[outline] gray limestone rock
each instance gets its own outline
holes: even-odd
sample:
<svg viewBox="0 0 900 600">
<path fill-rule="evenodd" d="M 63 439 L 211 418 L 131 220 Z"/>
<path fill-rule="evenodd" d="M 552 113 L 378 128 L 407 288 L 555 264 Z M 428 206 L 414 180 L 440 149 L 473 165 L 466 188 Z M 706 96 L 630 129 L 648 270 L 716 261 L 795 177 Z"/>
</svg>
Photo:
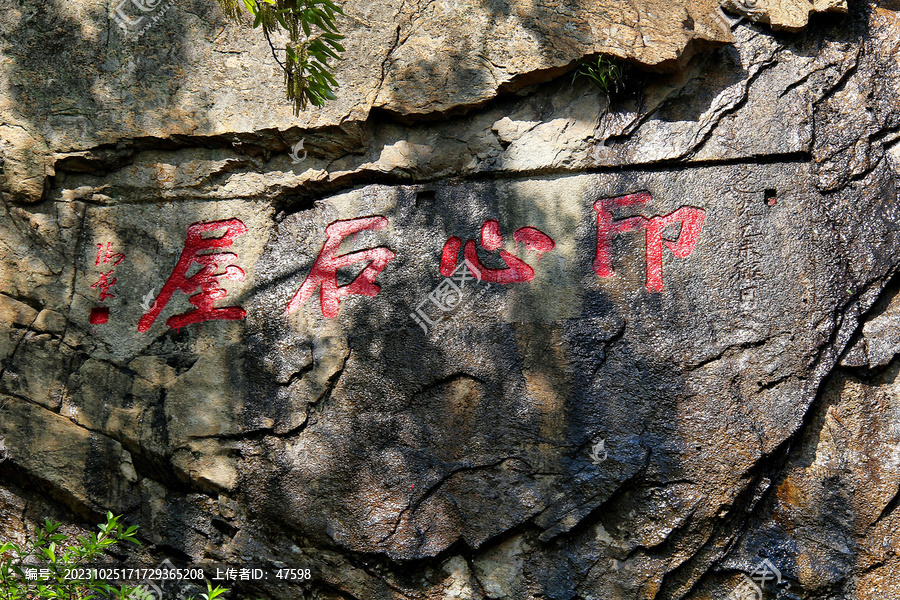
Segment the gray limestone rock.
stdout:
<svg viewBox="0 0 900 600">
<path fill-rule="evenodd" d="M 887 598 L 898 593 L 898 332 L 900 65 L 896 54 L 900 17 L 895 2 L 846 6 L 838 2 L 724 3 L 730 18 L 704 2 L 570 5 L 447 2 L 348 4 L 348 55 L 337 102 L 292 118 L 262 44 L 248 39 L 201 0 L 164 7 L 137 42 L 101 3 L 29 2 L 2 10 L 0 131 L 0 540 L 20 540 L 49 513 L 83 527 L 110 509 L 137 526 L 148 547 L 131 559 L 311 568 L 312 580 L 236 582 L 240 594 L 278 598 L 389 599 L 713 599 L 744 593 L 799 599 Z M 633 65 L 624 93 L 605 95 L 570 75 L 580 57 L 615 54 Z M 288 154 L 302 139 L 305 159 Z"/>
</svg>

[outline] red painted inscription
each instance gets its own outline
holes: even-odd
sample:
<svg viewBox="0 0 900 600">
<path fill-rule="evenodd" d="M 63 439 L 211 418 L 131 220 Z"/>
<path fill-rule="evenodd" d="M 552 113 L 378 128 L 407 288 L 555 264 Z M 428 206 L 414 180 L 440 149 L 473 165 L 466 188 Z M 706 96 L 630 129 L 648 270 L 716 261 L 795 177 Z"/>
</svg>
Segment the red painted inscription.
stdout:
<svg viewBox="0 0 900 600">
<path fill-rule="evenodd" d="M 110 298 L 115 298 L 116 296 L 110 292 L 110 288 L 117 283 L 117 278 L 113 276 L 116 267 L 125 259 L 125 255 L 121 253 L 113 253 L 111 247 L 111 242 L 106 242 L 105 251 L 102 243 L 95 244 L 98 249 L 95 262 L 95 266 L 100 266 L 101 264 L 113 266 L 107 271 L 101 271 L 98 275 L 97 281 L 91 285 L 91 289 L 99 288 L 100 293 L 99 300 L 101 303 Z M 89 322 L 93 325 L 99 325 L 106 324 L 109 319 L 109 307 L 101 306 L 92 308 L 89 319 Z"/>
<path fill-rule="evenodd" d="M 470 239 L 464 245 L 459 237 L 451 236 L 444 245 L 441 262 L 440 271 L 443 276 L 450 277 L 456 269 L 459 257 L 459 249 L 463 246 L 463 253 L 466 261 L 479 269 L 478 278 L 487 282 L 505 284 L 531 281 L 535 275 L 534 269 L 517 256 L 501 249 L 503 240 L 497 219 L 489 219 L 484 222 L 481 229 L 481 247 L 490 252 L 499 250 L 499 255 L 508 267 L 504 269 L 492 269 L 484 266 L 478 258 L 475 241 Z M 555 243 L 550 237 L 534 227 L 522 227 L 514 232 L 513 238 L 517 243 L 522 243 L 529 249 L 541 255 L 554 249 Z"/>
<path fill-rule="evenodd" d="M 678 258 L 687 258 L 692 252 L 698 242 L 706 212 L 702 209 L 684 206 L 666 215 L 650 217 L 636 216 L 613 221 L 612 209 L 645 204 L 653 198 L 649 192 L 640 192 L 614 198 L 602 199 L 594 203 L 594 209 L 597 213 L 597 235 L 594 271 L 601 277 L 615 276 L 611 258 L 611 241 L 613 236 L 635 230 L 644 230 L 646 242 L 646 287 L 649 292 L 658 292 L 664 290 L 662 264 L 663 244 Z M 663 232 L 668 226 L 680 224 L 680 231 L 676 239 L 663 238 Z"/>
<path fill-rule="evenodd" d="M 379 293 L 381 288 L 375 281 L 377 277 L 394 257 L 395 253 L 386 247 L 379 247 L 338 255 L 337 253 L 344 239 L 365 230 L 378 230 L 388 225 L 388 219 L 382 216 L 370 216 L 332 222 L 326 229 L 326 240 L 307 278 L 290 301 L 286 309 L 288 315 L 310 299 L 317 288 L 320 288 L 320 301 L 322 313 L 326 318 L 333 318 L 338 315 L 341 298 L 350 295 L 361 295 L 373 297 Z M 369 263 L 351 283 L 339 287 L 337 283 L 337 269 L 359 263 Z"/>
<path fill-rule="evenodd" d="M 231 246 L 235 238 L 248 232 L 246 226 L 238 219 L 193 224 L 188 227 L 185 244 L 177 264 L 149 310 L 139 321 L 138 331 L 143 332 L 149 329 L 176 291 L 192 295 L 189 300 L 196 308 L 185 313 L 170 317 L 166 322 L 169 328 L 179 329 L 184 326 L 209 320 L 237 320 L 245 318 L 246 312 L 239 306 L 215 307 L 213 303 L 226 297 L 227 292 L 219 286 L 218 280 L 223 277 L 235 281 L 243 280 L 245 273 L 241 268 L 232 264 L 238 257 L 236 253 L 216 251 Z M 195 263 L 200 266 L 200 270 L 188 278 L 187 273 Z M 224 233 L 217 237 L 202 237 L 206 233 L 211 233 L 223 229 Z"/>
</svg>

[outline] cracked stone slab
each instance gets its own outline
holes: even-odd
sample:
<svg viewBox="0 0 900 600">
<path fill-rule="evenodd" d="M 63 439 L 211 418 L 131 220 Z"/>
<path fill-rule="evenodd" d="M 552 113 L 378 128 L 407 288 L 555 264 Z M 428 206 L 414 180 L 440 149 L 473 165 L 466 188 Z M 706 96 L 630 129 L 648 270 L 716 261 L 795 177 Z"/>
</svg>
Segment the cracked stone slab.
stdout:
<svg viewBox="0 0 900 600">
<path fill-rule="evenodd" d="M 303 431 L 302 455 L 310 462 L 274 475 L 276 493 L 259 510 L 355 550 L 408 558 L 434 555 L 461 538 L 474 547 L 516 525 L 530 520 L 547 531 L 546 540 L 573 528 L 636 473 L 662 480 L 681 478 L 699 482 L 710 507 L 728 503 L 741 487 L 739 474 L 783 442 L 799 426 L 802 413 L 853 327 L 833 317 L 857 301 L 850 291 L 871 285 L 855 279 L 856 265 L 899 241 L 879 211 L 893 196 L 880 196 L 886 170 L 860 185 L 861 203 L 849 189 L 835 205 L 816 195 L 806 164 L 694 169 L 689 174 L 659 173 L 569 177 L 435 187 L 431 205 L 446 215 L 436 221 L 416 211 L 416 192 L 408 188 L 372 187 L 323 201 L 315 211 L 286 217 L 255 271 L 270 294 L 247 313 L 251 330 L 279 332 L 270 342 L 274 348 L 288 340 L 312 340 L 323 325 L 348 339 L 349 357 L 324 406 L 318 407 Z M 483 220 L 496 217 L 505 231 L 525 224 L 542 230 L 558 244 L 538 261 L 522 253 L 536 270 L 529 285 L 495 286 L 431 334 L 425 334 L 409 315 L 437 284 L 442 243 L 450 236 L 475 237 Z M 643 236 L 623 236 L 614 240 L 615 279 L 598 278 L 592 268 L 596 240 L 594 200 L 647 189 L 654 203 L 616 216 L 666 214 L 686 204 L 707 211 L 702 237 L 690 257 L 664 262 L 665 289 L 657 295 L 647 292 Z M 317 294 L 289 317 L 282 310 L 309 270 L 324 242 L 327 224 L 370 215 L 386 215 L 388 226 L 359 236 L 347 250 L 388 246 L 397 256 L 377 279 L 382 290 L 373 298 L 347 297 L 336 320 L 324 319 Z M 847 249 L 839 240 L 851 214 L 882 225 L 869 241 Z M 590 464 L 585 446 L 598 436 L 605 438 L 611 459 L 601 469 Z M 482 496 L 504 505 L 503 518 L 480 510 Z M 728 392 L 716 384 L 729 373 L 741 373 Z M 739 449 L 728 441 L 749 435 L 757 441 Z M 283 442 L 277 454 L 297 452 L 297 443 Z M 739 192 L 720 183 L 737 178 L 745 182 Z M 777 189 L 777 204 L 767 204 L 766 189 Z M 581 198 L 581 203 L 558 203 L 561 198 Z M 881 263 L 882 278 L 891 271 L 890 263 Z M 584 345 L 606 337 L 610 345 Z"/>
<path fill-rule="evenodd" d="M 795 432 L 823 377 L 891 272 L 898 239 L 889 163 L 827 200 L 815 187 L 814 166 L 797 162 L 545 177 L 418 186 L 372 186 L 321 200 L 314 209 L 285 215 L 274 232 L 262 226 L 270 214 L 254 202 L 187 203 L 141 222 L 147 205 L 91 206 L 80 242 L 68 329 L 80 332 L 80 347 L 105 360 L 87 359 L 64 384 L 63 406 L 13 403 L 18 422 L 38 415 L 76 429 L 102 430 L 130 451 L 137 478 L 151 468 L 208 493 L 229 493 L 260 515 L 306 535 L 315 544 L 409 560 L 437 555 L 459 541 L 476 550 L 523 524 L 540 530 L 523 548 L 557 539 L 596 539 L 589 553 L 627 553 L 631 567 L 647 574 L 640 589 L 660 589 L 662 574 L 700 549 L 710 533 L 688 525 L 713 521 L 745 490 L 744 474 Z M 181 332 L 167 329 L 164 320 L 189 308 L 186 295 L 177 296 L 143 340 L 136 332 L 144 285 L 158 286 L 171 271 L 192 221 L 241 219 L 252 233 L 235 238 L 232 248 L 246 277 L 228 284 L 230 296 L 247 311 L 246 323 L 211 322 Z M 507 253 L 521 256 L 535 271 L 529 283 L 491 285 L 434 332 L 425 333 L 409 315 L 439 285 L 442 248 L 449 235 L 477 239 L 486 219 L 497 218 Z M 336 318 L 324 318 L 318 293 L 288 316 L 285 307 L 309 273 L 325 242 L 328 224 L 382 214 L 386 224 L 343 241 L 341 253 L 386 246 L 395 256 L 378 276 L 379 294 L 343 298 Z M 662 254 L 662 291 L 647 291 L 647 240 L 644 231 L 624 231 L 611 239 L 613 277 L 596 276 L 598 201 L 644 190 L 646 203 L 613 207 L 615 220 L 671 214 L 686 206 L 705 212 L 700 236 L 689 255 Z M 95 240 L 110 238 L 137 265 L 120 272 L 109 324 L 89 323 L 97 258 Z M 638 515 L 665 514 L 665 526 L 638 521 L 625 539 L 618 531 L 602 533 L 596 515 L 601 506 L 618 506 L 625 497 Z M 39 397 L 31 388 L 16 387 L 39 345 L 36 341 L 12 352 L 0 381 L 8 392 Z M 625 572 L 596 565 L 584 585 L 603 591 L 636 584 Z M 509 236 L 525 225 L 542 231 L 556 242 L 539 256 Z M 11 462 L 54 484 L 58 472 L 39 470 L 20 453 L 24 440 L 14 439 Z M 683 557 L 655 558 L 644 552 L 671 536 L 681 539 Z M 515 573 L 499 574 L 487 563 L 474 569 L 475 577 L 494 577 L 499 590 L 518 587 Z M 7 300 L 7 312 L 23 324 L 38 321 L 34 308 Z M 669 492 L 627 495 L 636 480 L 674 485 Z M 602 437 L 609 455 L 600 465 L 592 462 L 589 450 Z M 76 349 L 64 344 L 57 368 L 65 373 Z M 485 266 L 500 268 L 499 257 L 480 251 Z M 681 236 L 676 223 L 663 237 L 673 241 Z M 340 275 L 345 285 L 360 273 L 352 269 Z"/>
<path fill-rule="evenodd" d="M 500 94 L 557 78 L 585 56 L 606 54 L 656 70 L 681 69 L 697 51 L 734 41 L 729 23 L 713 0 L 658 1 L 544 4 L 523 2 L 446 0 L 424 3 L 350 2 L 345 5 L 346 56 L 338 68 L 338 99 L 321 110 L 309 109 L 296 119 L 282 96 L 282 81 L 263 38 L 236 28 L 202 0 L 168 7 L 138 41 L 118 28 L 109 5 L 98 0 L 71 6 L 30 1 L 5 11 L 0 22 L 4 101 L 0 102 L 0 151 L 6 164 L 0 190 L 14 198 L 38 201 L 55 171 L 56 154 L 84 152 L 104 145 L 106 154 L 124 140 L 202 138 L 215 145 L 243 147 L 264 153 L 287 151 L 304 130 L 339 130 L 331 144 L 353 152 L 366 140 L 362 124 L 374 107 L 400 116 L 437 115 L 462 111 L 482 105 Z M 825 6 L 808 6 L 805 0 L 782 0 L 778 6 L 798 6 L 807 11 L 845 9 L 841 0 Z M 67 52 L 47 55 L 40 50 L 57 43 Z M 68 158 L 69 168 L 80 163 L 73 156 Z"/>
<path fill-rule="evenodd" d="M 847 352 L 841 361 L 841 366 L 874 368 L 888 365 L 900 351 L 900 300 L 895 292 L 892 297 L 886 297 L 873 310 L 876 314 L 867 319 L 863 325 L 861 335 Z"/>
<path fill-rule="evenodd" d="M 33 129 L 7 154 L 4 175 L 30 165 L 38 176 L 0 190 L 0 432 L 9 457 L 0 464 L 0 520 L 20 536 L 41 493 L 83 518 L 107 509 L 124 512 L 159 547 L 194 561 L 281 561 L 315 568 L 312 591 L 326 598 L 723 598 L 767 555 L 784 572 L 798 598 L 896 592 L 897 456 L 895 303 L 898 235 L 897 6 L 887 1 L 855 8 L 847 19 L 815 19 L 803 34 L 773 33 L 748 20 L 730 26 L 735 44 L 691 58 L 679 72 L 649 76 L 637 94 L 609 101 L 569 77 L 547 81 L 568 50 L 539 53 L 527 35 L 514 44 L 532 63 L 501 55 L 501 39 L 486 40 L 479 65 L 459 59 L 461 78 L 430 62 L 461 105 L 410 96 L 409 70 L 424 46 L 445 49 L 456 33 L 435 23 L 437 11 L 466 10 L 466 4 L 371 6 L 367 29 L 381 50 L 353 100 L 318 114 L 315 126 L 280 114 L 279 82 L 258 68 L 266 54 L 194 6 L 167 15 L 136 57 L 91 5 L 11 8 L 6 18 L 112 44 L 72 45 L 72 54 L 100 79 L 61 78 L 62 66 L 2 63 L 13 70 L 0 99 L 40 123 L 50 157 Z M 136 327 L 177 263 L 190 225 L 235 218 L 248 229 L 229 247 L 245 277 L 223 280 L 219 306 L 240 305 L 247 318 L 168 327 L 168 319 L 191 310 L 190 293 L 177 292 L 144 333 Z M 380 248 L 392 254 L 367 295 L 346 295 L 334 317 L 324 317 L 318 288 L 290 315 L 285 310 L 325 247 L 329 224 L 380 215 L 384 225 L 349 236 L 335 249 L 342 254 Z M 444 244 L 452 235 L 481 244 L 481 227 L 490 218 L 499 221 L 476 254 L 487 268 L 503 267 L 501 249 L 533 268 L 530 281 L 479 286 L 461 309 L 427 332 L 410 316 L 438 288 Z M 649 200 L 612 207 L 610 276 L 598 276 L 598 200 L 643 191 Z M 90 322 L 98 302 L 98 247 L 108 241 L 127 258 L 113 270 L 108 322 Z M 173 57 L 205 68 L 223 59 L 222 86 L 198 90 L 195 72 L 154 72 Z M 474 5 L 464 19 L 502 31 L 522 15 Z M 250 108 L 227 84 L 245 80 L 265 99 Z M 308 161 L 293 165 L 285 152 L 307 132 Z M 335 272 L 345 286 L 369 265 L 352 261 Z M 263 586 L 247 592 L 281 598 L 311 591 Z M 43 87 L 71 86 L 58 106 Z M 390 119 L 422 110 L 441 119 Z M 135 59 L 91 62 L 106 51 Z M 40 187 L 46 201 L 25 206 L 11 197 L 34 199 Z M 79 105 L 89 79 L 96 104 Z M 3 117 L 12 137 L 24 116 Z M 661 271 L 647 277 L 655 248 Z M 120 106 L 117 88 L 133 94 Z"/>
<path fill-rule="evenodd" d="M 756 22 L 769 24 L 773 29 L 794 32 L 799 31 L 806 27 L 811 16 L 815 13 L 844 13 L 848 12 L 847 0 L 815 0 L 803 3 L 789 0 L 721 0 L 720 5 L 728 11 Z"/>
<path fill-rule="evenodd" d="M 798 446 L 774 486 L 774 490 L 748 528 L 733 556 L 722 567 L 748 572 L 761 556 L 774 556 L 782 566 L 782 574 L 794 593 L 808 597 L 829 588 L 840 595 L 849 595 L 852 584 L 859 593 L 886 598 L 900 590 L 895 576 L 899 563 L 889 550 L 897 545 L 898 464 L 900 460 L 900 407 L 897 402 L 898 364 L 895 360 L 888 368 L 875 377 L 864 381 L 843 370 L 838 370 L 823 389 L 822 402 L 813 412 L 810 429 L 798 440 Z"/>
<path fill-rule="evenodd" d="M 100 204 L 144 201 L 148 186 L 160 199 L 228 199 L 236 197 L 263 197 L 298 205 L 332 191 L 385 178 L 424 182 L 444 177 L 505 172 L 548 172 L 679 161 L 700 163 L 751 157 L 796 158 L 811 154 L 819 160 L 823 189 L 835 189 L 875 165 L 881 144 L 889 141 L 895 118 L 876 101 L 863 120 L 845 111 L 845 95 L 836 91 L 852 84 L 857 100 L 863 96 L 891 97 L 894 68 L 876 58 L 890 49 L 890 30 L 881 17 L 865 52 L 859 42 L 867 26 L 857 14 L 848 23 L 832 23 L 789 39 L 776 38 L 745 23 L 734 28 L 735 45 L 693 59 L 681 74 L 645 79 L 637 95 L 611 102 L 583 81 L 558 87 L 548 83 L 524 98 L 499 101 L 470 116 L 414 125 L 376 122 L 369 125 L 365 151 L 351 151 L 335 142 L 344 135 L 316 133 L 304 138 L 310 156 L 299 164 L 291 161 L 279 142 L 265 136 L 227 148 L 188 147 L 166 151 L 160 148 L 108 150 L 62 154 L 56 164 L 67 172 L 63 182 L 50 187 L 48 197 L 61 201 L 82 200 Z M 817 118 L 845 124 L 813 134 Z M 873 142 L 854 147 L 859 137 Z"/>
</svg>

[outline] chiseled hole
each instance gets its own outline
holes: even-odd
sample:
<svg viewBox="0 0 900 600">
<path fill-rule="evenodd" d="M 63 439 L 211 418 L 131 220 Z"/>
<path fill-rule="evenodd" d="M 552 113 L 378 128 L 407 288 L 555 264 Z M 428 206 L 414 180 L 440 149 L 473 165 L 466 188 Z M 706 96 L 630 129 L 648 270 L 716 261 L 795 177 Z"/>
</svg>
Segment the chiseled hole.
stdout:
<svg viewBox="0 0 900 600">
<path fill-rule="evenodd" d="M 424 190 L 416 193 L 415 203 L 417 207 L 429 206 L 433 206 L 435 201 L 436 195 L 435 190 Z"/>
</svg>

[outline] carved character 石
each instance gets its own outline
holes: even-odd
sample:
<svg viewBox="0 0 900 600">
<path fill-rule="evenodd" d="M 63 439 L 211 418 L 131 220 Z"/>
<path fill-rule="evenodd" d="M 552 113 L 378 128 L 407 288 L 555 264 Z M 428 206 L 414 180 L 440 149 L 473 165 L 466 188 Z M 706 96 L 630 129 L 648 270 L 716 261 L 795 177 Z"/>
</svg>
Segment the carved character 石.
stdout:
<svg viewBox="0 0 900 600">
<path fill-rule="evenodd" d="M 379 293 L 381 288 L 375 282 L 377 277 L 394 257 L 395 253 L 386 247 L 379 247 L 337 255 L 339 248 L 344 239 L 365 230 L 378 230 L 388 225 L 388 219 L 382 216 L 370 216 L 347 220 L 335 221 L 326 227 L 326 240 L 308 276 L 290 301 L 286 309 L 288 315 L 310 299 L 316 289 L 320 287 L 320 301 L 322 313 L 326 318 L 333 318 L 337 316 L 342 298 L 349 295 L 361 295 L 373 297 Z M 337 285 L 337 269 L 362 262 L 369 263 L 350 284 L 342 286 Z"/>
</svg>

